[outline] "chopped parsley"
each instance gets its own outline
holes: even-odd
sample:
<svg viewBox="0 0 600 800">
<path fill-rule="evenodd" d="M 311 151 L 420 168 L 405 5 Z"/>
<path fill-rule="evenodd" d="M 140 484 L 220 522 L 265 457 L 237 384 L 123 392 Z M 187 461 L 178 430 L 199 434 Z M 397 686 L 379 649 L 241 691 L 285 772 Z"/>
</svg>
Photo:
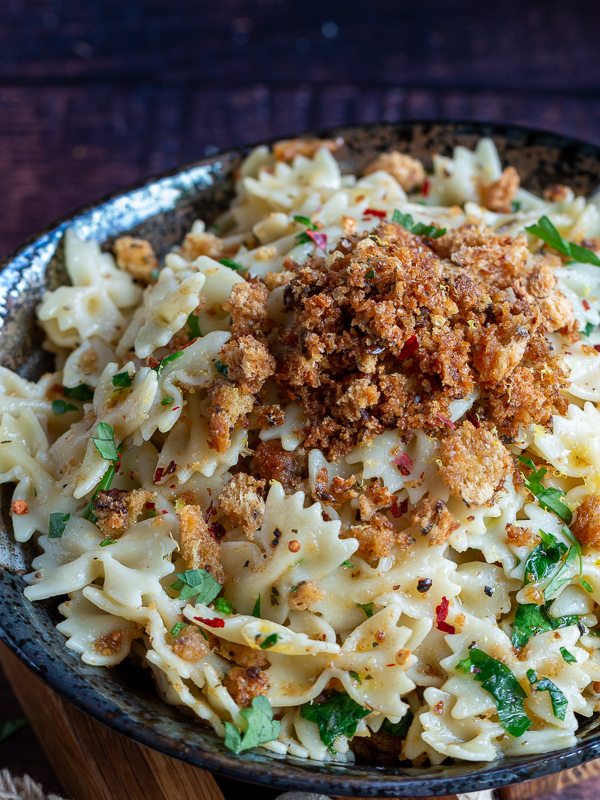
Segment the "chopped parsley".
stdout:
<svg viewBox="0 0 600 800">
<path fill-rule="evenodd" d="M 521 648 L 525 646 L 531 638 L 539 634 L 578 624 L 578 617 L 574 615 L 556 618 L 552 618 L 548 613 L 550 602 L 540 606 L 533 604 L 519 604 L 516 610 L 512 634 L 511 643 L 514 647 Z"/>
<path fill-rule="evenodd" d="M 337 736 L 344 735 L 351 739 L 356 732 L 360 720 L 371 712 L 357 703 L 347 693 L 334 691 L 324 702 L 319 704 L 309 703 L 302 705 L 300 711 L 300 717 L 315 723 L 318 727 L 321 741 L 331 750 Z"/>
<path fill-rule="evenodd" d="M 521 736 L 532 724 L 525 711 L 523 702 L 527 695 L 514 675 L 507 666 L 474 646 L 469 652 L 469 657 L 460 662 L 462 671 L 470 671 L 471 676 L 494 698 L 500 723 L 509 734 L 515 737 Z"/>
<path fill-rule="evenodd" d="M 235 271 L 247 271 L 247 268 L 235 261 L 230 259 L 225 258 L 219 260 L 219 263 Z"/>
<path fill-rule="evenodd" d="M 112 426 L 104 422 L 99 422 L 97 428 L 97 437 L 91 437 L 102 458 L 108 461 L 112 461 L 118 463 L 120 459 L 114 439 L 114 430 Z"/>
<path fill-rule="evenodd" d="M 78 407 L 73 404 L 60 399 L 54 399 L 52 402 L 53 413 L 57 415 L 61 415 L 70 411 L 75 411 L 79 410 Z"/>
<path fill-rule="evenodd" d="M 589 249 L 565 240 L 547 216 L 542 216 L 537 223 L 525 228 L 525 230 L 541 239 L 553 248 L 567 256 L 574 261 L 580 263 L 589 263 L 596 266 L 600 266 L 600 259 L 594 252 Z"/>
<path fill-rule="evenodd" d="M 214 362 L 215 369 L 222 376 L 226 377 L 228 373 L 228 365 L 220 360 Z"/>
<path fill-rule="evenodd" d="M 307 230 L 303 232 L 296 234 L 295 239 L 297 244 L 314 243 L 314 240 L 308 235 L 307 231 L 317 231 L 317 225 L 311 221 L 308 217 L 297 215 L 294 217 L 294 221 L 299 224 L 305 225 Z"/>
<path fill-rule="evenodd" d="M 527 676 L 530 683 L 535 689 L 535 691 L 548 691 L 550 696 L 553 712 L 556 717 L 561 720 L 565 719 L 567 708 L 568 710 L 568 700 L 560 689 L 551 681 L 547 678 L 538 679 L 534 669 L 527 670 Z"/>
<path fill-rule="evenodd" d="M 247 726 L 243 735 L 233 723 L 225 722 L 225 745 L 234 752 L 238 753 L 277 739 L 280 729 L 280 722 L 273 719 L 273 711 L 266 697 L 260 695 L 253 698 L 251 707 L 242 709 L 239 714 L 247 721 Z"/>
<path fill-rule="evenodd" d="M 177 637 L 180 632 L 186 627 L 186 623 L 182 622 L 177 622 L 173 627 L 170 632 L 173 637 Z"/>
<path fill-rule="evenodd" d="M 366 277 L 369 278 L 373 278 L 375 277 L 375 273 L 374 269 L 371 269 L 366 272 Z"/>
<path fill-rule="evenodd" d="M 573 516 L 571 510 L 559 499 L 566 494 L 563 490 L 554 487 L 546 488 L 541 482 L 547 471 L 546 467 L 536 470 L 535 465 L 531 460 L 519 454 L 519 461 L 532 470 L 531 474 L 525 479 L 525 486 L 538 500 L 541 507 L 554 513 L 567 525 L 570 525 Z"/>
<path fill-rule="evenodd" d="M 362 684 L 362 681 L 357 672 L 350 670 L 349 673 L 350 677 L 357 681 L 360 684 Z"/>
<path fill-rule="evenodd" d="M 110 464 L 102 479 L 85 509 L 83 515 L 82 515 L 84 519 L 89 519 L 95 523 L 97 519 L 92 512 L 93 503 L 101 491 L 105 491 L 109 489 L 117 469 L 118 463 L 113 461 Z M 120 451 L 120 447 L 116 449 L 119 454 Z"/>
<path fill-rule="evenodd" d="M 585 327 L 583 331 L 581 332 L 587 337 L 589 337 L 592 332 L 595 328 L 596 327 L 593 323 L 589 322 L 587 322 Z"/>
<path fill-rule="evenodd" d="M 568 651 L 565 647 L 561 647 L 560 652 L 562 656 L 566 663 L 576 663 L 577 661 L 576 657 Z"/>
<path fill-rule="evenodd" d="M 588 593 L 592 593 L 593 592 L 593 588 L 584 578 L 580 578 L 580 582 L 583 587 Z"/>
<path fill-rule="evenodd" d="M 277 642 L 280 638 L 278 634 L 275 633 L 268 636 L 261 642 L 260 647 L 263 650 L 272 648 Z"/>
<path fill-rule="evenodd" d="M 52 539 L 61 538 L 65 530 L 70 517 L 70 513 L 55 512 L 50 514 L 48 539 Z"/>
<path fill-rule="evenodd" d="M 374 612 L 373 609 L 373 603 L 362 604 L 358 603 L 357 606 L 361 608 L 365 613 L 367 617 L 368 618 L 372 617 Z"/>
<path fill-rule="evenodd" d="M 86 384 L 81 384 L 75 387 L 63 387 L 63 393 L 66 397 L 70 397 L 85 402 L 93 400 L 95 390 Z"/>
<path fill-rule="evenodd" d="M 201 338 L 202 334 L 199 325 L 198 317 L 192 312 L 189 315 L 187 319 L 187 325 L 190 335 L 190 339 Z"/>
<path fill-rule="evenodd" d="M 222 597 L 218 597 L 216 601 L 214 606 L 216 610 L 222 613 L 229 615 L 233 614 L 233 605 Z"/>
<path fill-rule="evenodd" d="M 117 540 L 113 539 L 112 537 L 108 536 L 102 542 L 101 541 L 99 546 L 102 547 L 109 546 L 117 543 Z"/>
<path fill-rule="evenodd" d="M 525 563 L 524 570 L 524 583 L 527 584 L 537 582 L 542 580 L 556 572 L 558 565 L 568 549 L 564 543 L 559 541 L 551 534 L 546 533 L 540 530 L 542 541 L 538 546 L 531 551 Z"/>
<path fill-rule="evenodd" d="M 341 566 L 344 567 L 346 567 L 354 569 L 355 567 L 355 565 L 351 564 L 350 561 L 346 560 L 347 561 L 342 562 Z"/>
<path fill-rule="evenodd" d="M 511 211 L 512 213 L 516 213 L 520 211 L 522 206 L 522 205 L 521 201 L 514 201 L 512 202 L 511 203 Z"/>
<path fill-rule="evenodd" d="M 194 604 L 201 603 L 207 605 L 215 599 L 223 587 L 204 569 L 194 569 L 180 573 L 176 573 L 177 580 L 170 586 L 174 591 L 178 591 L 180 600 L 190 600 L 195 597 Z"/>
<path fill-rule="evenodd" d="M 165 366 L 179 358 L 183 355 L 183 350 L 179 350 L 168 355 L 160 361 L 160 362 L 154 369 L 156 372 L 159 377 L 162 371 Z"/>
<path fill-rule="evenodd" d="M 29 723 L 27 719 L 23 717 L 19 717 L 14 719 L 0 722 L 0 742 L 4 741 L 19 730 L 29 725 Z"/>
<path fill-rule="evenodd" d="M 406 736 L 414 717 L 413 713 L 409 708 L 406 713 L 398 723 L 392 723 L 387 719 L 385 719 L 381 727 L 381 731 L 390 735 L 401 736 Z"/>
<path fill-rule="evenodd" d="M 122 388 L 129 388 L 132 384 L 132 378 L 127 370 L 114 375 L 112 379 L 112 383 L 114 387 L 121 389 Z"/>
<path fill-rule="evenodd" d="M 161 400 L 161 405 L 165 406 L 169 406 L 173 404 L 174 400 L 174 398 L 170 396 L 167 396 Z"/>
<path fill-rule="evenodd" d="M 411 214 L 403 214 L 395 208 L 392 218 L 392 222 L 400 225 L 410 232 L 416 235 L 426 236 L 433 239 L 437 239 L 446 233 L 446 229 L 437 227 L 433 225 L 425 225 L 419 222 L 415 223 Z"/>
<path fill-rule="evenodd" d="M 255 602 L 252 612 L 252 616 L 256 618 L 260 618 L 261 616 L 261 595 L 259 594 L 257 599 Z"/>
</svg>

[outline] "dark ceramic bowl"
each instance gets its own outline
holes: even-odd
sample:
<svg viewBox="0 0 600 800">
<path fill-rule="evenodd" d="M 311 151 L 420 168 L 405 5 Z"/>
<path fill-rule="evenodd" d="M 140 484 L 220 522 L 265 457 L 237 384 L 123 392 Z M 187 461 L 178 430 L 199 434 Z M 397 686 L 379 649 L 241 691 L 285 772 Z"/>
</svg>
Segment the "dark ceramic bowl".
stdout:
<svg viewBox="0 0 600 800">
<path fill-rule="evenodd" d="M 14 543 L 8 511 L 11 488 L 6 488 L 0 499 L 0 638 L 45 683 L 83 711 L 132 739 L 169 755 L 228 776 L 284 789 L 300 789 L 342 796 L 389 797 L 443 795 L 501 786 L 548 774 L 600 757 L 600 720 L 593 719 L 582 724 L 575 747 L 549 754 L 510 758 L 493 763 L 447 763 L 439 767 L 392 768 L 329 764 L 275 756 L 259 749 L 234 756 L 211 730 L 158 699 L 144 674 L 125 665 L 111 670 L 86 665 L 65 648 L 65 638 L 53 628 L 58 619 L 55 603 L 31 603 L 23 597 L 23 573 L 31 557 L 30 547 Z M 225 208 L 232 194 L 233 173 L 250 148 L 219 154 L 88 207 L 35 238 L 4 262 L 0 276 L 0 362 L 32 380 L 50 366 L 40 347 L 41 335 L 35 324 L 34 311 L 44 290 L 65 282 L 62 241 L 66 227 L 73 226 L 81 237 L 94 239 L 109 247 L 114 237 L 128 231 L 149 239 L 161 256 L 182 239 L 196 217 L 210 220 Z M 345 145 L 338 154 L 344 170 L 359 170 L 380 152 L 395 146 L 428 162 L 433 152 L 449 153 L 456 144 L 472 147 L 481 136 L 492 136 L 503 160 L 517 168 L 526 187 L 538 193 L 557 181 L 572 186 L 577 192 L 588 194 L 600 185 L 600 148 L 554 135 L 510 126 L 468 123 L 405 123 L 339 128 L 321 135 L 344 137 Z"/>
</svg>

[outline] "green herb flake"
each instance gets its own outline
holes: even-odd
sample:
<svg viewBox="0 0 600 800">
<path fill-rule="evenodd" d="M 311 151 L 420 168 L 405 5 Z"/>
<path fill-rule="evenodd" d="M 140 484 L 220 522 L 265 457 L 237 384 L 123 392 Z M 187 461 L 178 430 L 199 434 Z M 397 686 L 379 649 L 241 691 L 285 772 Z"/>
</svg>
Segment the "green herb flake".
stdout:
<svg viewBox="0 0 600 800">
<path fill-rule="evenodd" d="M 114 539 L 109 536 L 108 536 L 102 542 L 101 541 L 99 547 L 103 547 L 115 544 L 118 542 Z"/>
<path fill-rule="evenodd" d="M 446 229 L 437 227 L 433 225 L 425 225 L 419 222 L 415 223 L 411 214 L 404 214 L 395 208 L 392 218 L 392 222 L 400 225 L 413 234 L 421 236 L 426 236 L 433 239 L 437 239 L 446 233 Z"/>
<path fill-rule="evenodd" d="M 600 637 L 600 629 L 589 629 L 587 632 L 588 635 L 595 637 Z"/>
<path fill-rule="evenodd" d="M 114 375 L 112 379 L 112 383 L 114 387 L 121 389 L 122 388 L 127 388 L 131 387 L 132 383 L 132 378 L 127 370 Z"/>
<path fill-rule="evenodd" d="M 14 719 L 0 722 L 0 742 L 2 742 L 21 729 L 29 725 L 29 723 L 27 719 L 23 717 L 19 717 Z"/>
<path fill-rule="evenodd" d="M 542 216 L 537 223 L 525 228 L 525 230 L 541 239 L 556 250 L 567 256 L 574 261 L 580 263 L 589 263 L 596 266 L 600 266 L 600 258 L 589 249 L 565 240 L 547 216 Z"/>
<path fill-rule="evenodd" d="M 472 677 L 494 698 L 500 723 L 509 734 L 515 737 L 519 737 L 531 726 L 532 722 L 526 715 L 523 702 L 527 695 L 514 675 L 507 666 L 473 646 L 468 654 L 473 667 Z"/>
<path fill-rule="evenodd" d="M 202 338 L 202 334 L 201 330 L 199 326 L 199 321 L 197 316 L 193 312 L 188 315 L 187 321 L 187 325 L 189 332 L 191 340 L 198 338 Z"/>
<path fill-rule="evenodd" d="M 114 430 L 112 426 L 104 422 L 99 422 L 97 428 L 97 437 L 91 437 L 98 451 L 103 458 L 108 461 L 119 462 L 119 455 L 114 438 Z"/>
<path fill-rule="evenodd" d="M 173 404 L 174 400 L 174 398 L 170 396 L 167 396 L 161 400 L 161 405 L 165 406 L 169 406 Z"/>
<path fill-rule="evenodd" d="M 554 715 L 560 720 L 564 720 L 568 709 L 568 700 L 560 689 L 551 681 L 547 678 L 538 679 L 534 669 L 527 670 L 527 677 L 535 692 L 544 691 L 548 691 L 549 693 Z"/>
<path fill-rule="evenodd" d="M 511 204 L 511 211 L 512 213 L 516 213 L 520 211 L 522 206 L 522 205 L 521 201 L 513 201 Z"/>
<path fill-rule="evenodd" d="M 156 511 L 154 510 L 150 510 L 148 513 L 148 518 L 155 518 L 156 516 Z"/>
<path fill-rule="evenodd" d="M 301 706 L 300 717 L 317 724 L 321 741 L 331 750 L 336 738 L 341 735 L 352 738 L 356 732 L 360 720 L 371 712 L 357 703 L 347 693 L 334 691 L 323 703 L 319 704 L 308 703 Z"/>
<path fill-rule="evenodd" d="M 171 634 L 174 638 L 178 636 L 181 631 L 186 627 L 186 623 L 182 622 L 177 622 L 173 627 L 170 632 Z"/>
<path fill-rule="evenodd" d="M 390 735 L 399 736 L 406 736 L 414 717 L 413 713 L 409 708 L 406 713 L 398 723 L 392 723 L 387 719 L 385 719 L 380 729 L 381 731 Z"/>
<path fill-rule="evenodd" d="M 461 660 L 456 664 L 455 669 L 462 672 L 469 674 L 471 671 L 473 665 L 472 664 L 471 659 L 467 657 L 467 658 Z"/>
<path fill-rule="evenodd" d="M 559 542 L 553 535 L 540 531 L 542 539 L 542 543 L 532 550 L 527 559 L 524 566 L 524 583 L 527 584 L 541 581 L 555 573 L 562 558 L 568 550 L 567 546 L 563 542 Z"/>
<path fill-rule="evenodd" d="M 84 519 L 89 519 L 95 523 L 97 519 L 92 512 L 93 503 L 101 491 L 107 491 L 110 487 L 115 474 L 118 463 L 116 462 L 111 462 L 102 479 L 85 509 L 83 515 L 82 515 Z M 117 453 L 120 453 L 121 447 L 117 448 Z"/>
<path fill-rule="evenodd" d="M 260 645 L 260 649 L 264 650 L 272 648 L 277 642 L 280 638 L 278 634 L 275 633 L 268 636 L 262 641 Z"/>
<path fill-rule="evenodd" d="M 593 593 L 593 588 L 584 578 L 580 578 L 580 582 L 583 588 L 589 593 Z"/>
<path fill-rule="evenodd" d="M 54 539 L 61 538 L 65 530 L 70 517 L 70 513 L 55 512 L 50 514 L 48 539 Z"/>
<path fill-rule="evenodd" d="M 368 619 L 372 617 L 374 612 L 373 609 L 373 603 L 362 604 L 358 603 L 356 606 L 362 608 L 365 613 Z"/>
<path fill-rule="evenodd" d="M 179 350 L 168 355 L 160 361 L 160 362 L 154 369 L 157 373 L 159 377 L 165 366 L 166 366 L 179 358 L 183 355 L 183 350 Z"/>
<path fill-rule="evenodd" d="M 202 603 L 207 605 L 215 599 L 223 587 L 204 569 L 187 570 L 183 573 L 176 573 L 177 580 L 170 586 L 174 591 L 178 591 L 180 600 L 190 600 L 196 598 L 193 604 Z"/>
<path fill-rule="evenodd" d="M 578 624 L 578 617 L 574 615 L 553 619 L 548 612 L 550 602 L 540 606 L 533 604 L 518 604 L 516 611 L 512 634 L 511 643 L 514 647 L 521 648 L 525 646 L 532 637 L 542 633 Z"/>
<path fill-rule="evenodd" d="M 562 656 L 566 663 L 576 663 L 577 661 L 576 657 L 571 654 L 565 647 L 561 647 L 560 652 Z"/>
<path fill-rule="evenodd" d="M 257 599 L 255 602 L 252 612 L 252 616 L 256 618 L 260 618 L 261 616 L 261 595 L 259 594 Z"/>
<path fill-rule="evenodd" d="M 63 393 L 66 397 L 70 397 L 85 402 L 90 402 L 94 396 L 94 389 L 86 384 L 81 384 L 75 387 L 63 387 Z"/>
<path fill-rule="evenodd" d="M 228 373 L 228 365 L 220 360 L 216 360 L 214 364 L 216 371 L 223 376 L 226 377 Z"/>
<path fill-rule="evenodd" d="M 308 217 L 297 215 L 296 214 L 293 218 L 296 223 L 304 225 L 310 230 L 317 230 L 316 224 L 311 221 Z"/>
<path fill-rule="evenodd" d="M 373 278 L 375 277 L 375 273 L 374 269 L 371 269 L 366 272 L 366 277 L 369 278 Z"/>
<path fill-rule="evenodd" d="M 571 510 L 559 499 L 566 494 L 563 490 L 552 487 L 547 489 L 541 482 L 543 478 L 547 473 L 547 469 L 542 467 L 537 471 L 534 462 L 522 455 L 518 455 L 519 460 L 533 472 L 525 479 L 525 486 L 538 500 L 541 507 L 554 513 L 567 525 L 570 525 L 573 516 Z"/>
<path fill-rule="evenodd" d="M 215 603 L 215 610 L 225 614 L 229 615 L 233 614 L 234 609 L 233 605 L 222 597 L 218 597 Z"/>
<path fill-rule="evenodd" d="M 52 410 L 55 415 L 61 415 L 70 411 L 75 411 L 79 410 L 78 407 L 73 404 L 60 399 L 54 399 L 52 402 Z"/>
<path fill-rule="evenodd" d="M 247 268 L 237 262 L 233 260 L 224 258 L 219 260 L 219 263 L 235 271 L 247 271 Z"/>
<path fill-rule="evenodd" d="M 341 566 L 354 569 L 355 567 L 355 565 L 351 564 L 350 561 L 346 560 L 347 561 L 342 562 Z"/>
<path fill-rule="evenodd" d="M 349 673 L 350 677 L 357 681 L 360 684 L 362 684 L 362 681 L 357 672 L 350 670 Z"/>
<path fill-rule="evenodd" d="M 592 333 L 596 326 L 592 323 L 588 322 L 582 332 L 586 337 L 589 337 L 591 333 Z"/>
<path fill-rule="evenodd" d="M 260 695 L 252 699 L 252 706 L 241 710 L 240 715 L 246 719 L 247 726 L 243 736 L 233 723 L 225 722 L 225 745 L 236 754 L 241 752 L 277 739 L 280 731 L 280 722 L 273 719 L 273 711 L 266 697 Z"/>
</svg>

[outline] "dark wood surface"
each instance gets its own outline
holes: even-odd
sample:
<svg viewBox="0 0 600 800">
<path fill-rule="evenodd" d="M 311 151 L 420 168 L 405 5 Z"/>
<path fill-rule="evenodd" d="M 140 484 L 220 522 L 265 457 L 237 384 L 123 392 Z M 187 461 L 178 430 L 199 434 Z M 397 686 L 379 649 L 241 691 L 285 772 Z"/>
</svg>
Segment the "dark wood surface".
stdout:
<svg viewBox="0 0 600 800">
<path fill-rule="evenodd" d="M 413 119 L 471 119 L 526 124 L 600 143 L 600 4 L 595 0 L 506 0 L 502 3 L 483 3 L 472 0 L 373 0 L 369 2 L 321 0 L 209 0 L 0 0 L 0 258 L 45 225 L 85 203 L 154 173 L 221 149 L 299 131 L 355 122 Z M 51 790 L 59 788 L 30 728 L 0 744 L 0 766 L 31 775 Z M 599 779 L 564 789 L 559 795 L 540 795 L 540 800 L 591 800 L 600 796 Z M 0 721 L 20 715 L 18 706 L 0 673 Z M 237 796 L 240 786 L 230 785 L 226 794 Z"/>
</svg>

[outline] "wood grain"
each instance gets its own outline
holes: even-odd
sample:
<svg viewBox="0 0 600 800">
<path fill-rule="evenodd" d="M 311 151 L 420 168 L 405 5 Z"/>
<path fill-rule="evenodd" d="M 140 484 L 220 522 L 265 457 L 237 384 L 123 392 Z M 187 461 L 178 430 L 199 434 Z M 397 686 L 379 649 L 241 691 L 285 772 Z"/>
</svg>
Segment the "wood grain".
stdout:
<svg viewBox="0 0 600 800">
<path fill-rule="evenodd" d="M 170 758 L 137 744 L 102 725 L 76 709 L 46 687 L 17 660 L 4 646 L 0 644 L 0 658 L 4 671 L 44 750 L 66 794 L 74 800 L 112 800 L 124 798 L 131 800 L 225 800 L 213 776 L 207 772 Z"/>
</svg>

